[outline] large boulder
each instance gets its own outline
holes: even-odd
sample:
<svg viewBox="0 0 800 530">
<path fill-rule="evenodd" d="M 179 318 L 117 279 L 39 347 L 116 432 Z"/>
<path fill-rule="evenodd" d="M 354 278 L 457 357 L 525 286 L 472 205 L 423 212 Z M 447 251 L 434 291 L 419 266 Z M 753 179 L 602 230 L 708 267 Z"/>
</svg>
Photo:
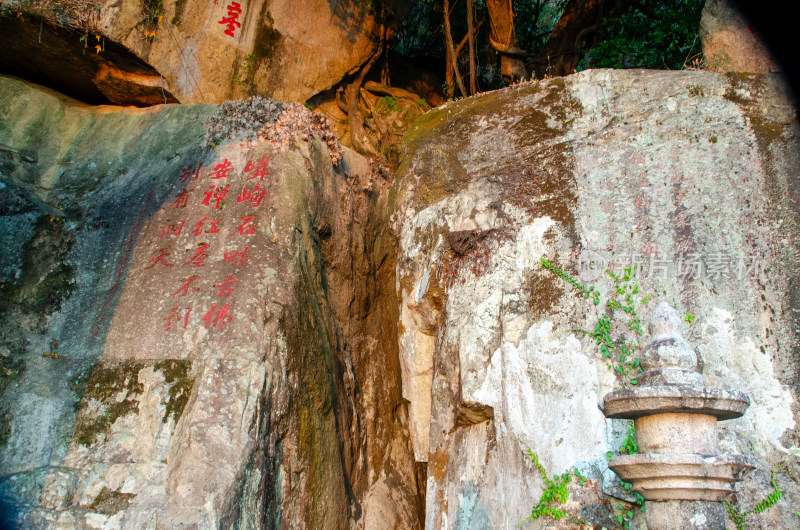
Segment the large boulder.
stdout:
<svg viewBox="0 0 800 530">
<path fill-rule="evenodd" d="M 0 41 L 5 51 L 0 61 L 0 71 L 52 86 L 85 101 L 140 105 L 179 101 L 183 103 L 215 103 L 256 93 L 284 101 L 304 101 L 333 87 L 366 62 L 378 49 L 380 32 L 379 15 L 390 20 L 389 12 L 380 13 L 371 2 L 346 2 L 319 0 L 240 1 L 172 0 L 121 2 L 114 0 L 81 1 L 23 0 L 0 5 Z"/>
<path fill-rule="evenodd" d="M 447 104 L 421 117 L 405 135 L 406 150 L 393 193 L 395 231 L 400 241 L 397 282 L 400 299 L 400 350 L 415 458 L 427 471 L 426 528 L 507 528 L 529 517 L 550 477 L 577 469 L 588 480 L 581 486 L 573 476 L 569 500 L 544 505 L 594 525 L 610 527 L 630 518 L 644 522 L 638 509 L 627 510 L 635 500 L 607 468 L 607 455 L 618 454 L 629 430 L 626 421 L 604 419 L 601 399 L 612 388 L 636 386 L 638 348 L 647 343 L 646 322 L 659 301 L 668 301 L 685 317 L 684 333 L 697 352 L 709 386 L 748 391 L 753 404 L 743 418 L 722 423 L 718 432 L 721 451 L 755 456 L 759 467 L 741 484 L 734 508 L 745 512 L 773 492 L 769 477 L 773 468 L 785 500 L 747 520 L 764 528 L 795 526 L 798 489 L 798 393 L 800 284 L 798 249 L 800 137 L 795 110 L 776 76 L 685 72 L 589 70 L 572 76 L 521 85 Z M 559 522 L 540 518 L 530 526 L 575 525 L 566 515 Z"/>
<path fill-rule="evenodd" d="M 700 24 L 700 32 L 705 64 L 705 69 L 718 72 L 733 71 L 760 73 L 776 72 L 780 70 L 771 52 L 755 28 L 731 0 L 708 0 L 703 9 Z"/>
<path fill-rule="evenodd" d="M 419 526 L 420 506 L 397 355 L 393 241 L 385 220 L 386 172 L 338 144 L 320 119 L 303 107 L 256 99 L 221 107 L 172 105 L 138 109 L 91 107 L 10 78 L 0 78 L 0 224 L 3 247 L 0 263 L 0 367 L 0 526 L 83 528 L 375 527 L 384 523 L 404 528 Z"/>
</svg>

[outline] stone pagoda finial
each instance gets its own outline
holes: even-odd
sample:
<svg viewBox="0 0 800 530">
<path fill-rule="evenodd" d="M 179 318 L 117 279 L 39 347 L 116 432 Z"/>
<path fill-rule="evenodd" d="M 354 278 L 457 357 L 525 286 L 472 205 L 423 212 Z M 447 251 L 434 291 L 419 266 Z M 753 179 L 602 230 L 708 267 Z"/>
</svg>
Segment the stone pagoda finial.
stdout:
<svg viewBox="0 0 800 530">
<path fill-rule="evenodd" d="M 642 385 L 677 384 L 703 385 L 703 378 L 699 371 L 697 356 L 689 344 L 683 339 L 681 329 L 681 320 L 677 312 L 666 302 L 662 302 L 653 312 L 649 326 L 651 340 L 640 357 L 640 364 L 645 372 L 638 378 Z"/>
<path fill-rule="evenodd" d="M 652 530 L 692 527 L 723 530 L 725 522 L 724 509 L 720 503 L 734 491 L 735 482 L 755 466 L 752 458 L 739 455 L 717 455 L 716 421 L 742 417 L 750 403 L 749 396 L 739 391 L 706 388 L 698 368 L 697 355 L 682 337 L 680 316 L 664 301 L 653 313 L 649 326 L 651 340 L 640 357 L 640 363 L 645 371 L 638 379 L 639 387 L 611 392 L 604 397 L 604 413 L 608 418 L 634 419 L 639 454 L 617 456 L 611 459 L 608 466 L 624 480 L 632 483 L 633 487 L 648 503 L 646 514 L 648 527 Z"/>
</svg>

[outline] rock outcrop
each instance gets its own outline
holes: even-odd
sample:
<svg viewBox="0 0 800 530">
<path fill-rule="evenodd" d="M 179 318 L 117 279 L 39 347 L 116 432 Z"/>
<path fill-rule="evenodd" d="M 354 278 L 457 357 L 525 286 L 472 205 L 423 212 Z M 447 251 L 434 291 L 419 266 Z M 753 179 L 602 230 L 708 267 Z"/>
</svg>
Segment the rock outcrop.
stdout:
<svg viewBox="0 0 800 530">
<path fill-rule="evenodd" d="M 754 27 L 737 8 L 734 2 L 727 0 L 708 0 L 704 6 L 700 24 L 700 33 L 704 55 L 705 69 L 719 72 L 734 71 L 758 73 L 778 72 L 779 68 L 770 51 Z"/>
<path fill-rule="evenodd" d="M 162 106 L 145 109 L 90 107 L 12 79 L 0 78 L 0 224 L 2 228 L 1 293 L 0 498 L 3 523 L 28 527 L 128 528 L 417 527 L 422 516 L 417 474 L 408 435 L 406 405 L 402 398 L 397 348 L 394 244 L 385 218 L 388 182 L 382 169 L 337 144 L 317 118 L 300 105 L 265 105 L 274 111 L 259 139 L 203 139 L 247 124 L 247 115 L 222 114 L 211 132 L 202 125 L 218 110 L 212 106 Z"/>
<path fill-rule="evenodd" d="M 0 71 L 48 85 L 87 102 L 147 105 L 164 102 L 211 103 L 258 94 L 284 101 L 304 101 L 331 88 L 361 67 L 379 48 L 380 22 L 372 2 L 350 2 L 315 0 L 244 1 L 166 0 L 118 1 L 114 0 L 16 0 L 0 5 L 0 41 L 5 51 L 0 61 Z M 390 24 L 392 6 L 387 7 L 383 22 Z"/>
<path fill-rule="evenodd" d="M 552 492 L 569 477 L 571 496 L 536 506 L 534 515 L 563 515 L 537 525 L 644 523 L 629 489 L 608 468 L 608 457 L 634 451 L 631 425 L 604 417 L 602 397 L 614 389 L 638 387 L 645 323 L 660 300 L 675 306 L 709 387 L 744 391 L 751 397 L 748 414 L 713 430 L 719 452 L 754 457 L 757 467 L 740 485 L 731 509 L 746 512 L 780 486 L 783 501 L 747 518 L 753 527 L 792 527 L 799 498 L 798 327 L 800 300 L 798 250 L 800 139 L 795 110 L 776 77 L 768 75 L 597 70 L 518 86 L 447 104 L 419 118 L 408 132 L 394 185 L 385 169 L 340 146 L 322 119 L 301 106 L 254 99 L 219 106 L 91 107 L 13 78 L 0 78 L 0 487 L 2 522 L 26 527 L 191 528 L 507 528 L 529 517 L 545 486 Z M 704 514 L 686 514 L 701 527 Z"/>
<path fill-rule="evenodd" d="M 744 512 L 773 492 L 769 473 L 780 463 L 777 481 L 786 501 L 747 520 L 763 529 L 797 524 L 791 509 L 798 501 L 798 319 L 800 289 L 797 242 L 800 150 L 796 112 L 776 77 L 692 72 L 618 71 L 590 70 L 573 76 L 522 85 L 447 104 L 423 116 L 406 134 L 406 151 L 393 194 L 394 225 L 400 241 L 397 286 L 400 296 L 400 349 L 415 457 L 427 471 L 426 528 L 507 528 L 527 519 L 545 487 L 539 471 L 560 476 L 575 468 L 588 480 L 574 485 L 568 502 L 548 504 L 592 525 L 613 527 L 623 520 L 644 521 L 631 496 L 607 469 L 607 457 L 617 453 L 629 428 L 623 420 L 604 420 L 601 397 L 614 388 L 637 386 L 637 354 L 648 338 L 639 334 L 660 300 L 674 305 L 685 319 L 684 335 L 697 352 L 709 386 L 747 391 L 753 402 L 748 414 L 716 430 L 720 451 L 753 456 L 759 467 L 741 484 L 735 507 Z M 537 454 L 537 471 L 527 449 Z"/>
</svg>

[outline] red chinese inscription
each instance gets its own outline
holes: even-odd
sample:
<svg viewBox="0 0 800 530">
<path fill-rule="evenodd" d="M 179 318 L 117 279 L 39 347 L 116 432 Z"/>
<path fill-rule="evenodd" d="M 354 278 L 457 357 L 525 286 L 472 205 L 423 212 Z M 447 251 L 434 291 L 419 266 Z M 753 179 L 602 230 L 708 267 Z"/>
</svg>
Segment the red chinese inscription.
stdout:
<svg viewBox="0 0 800 530">
<path fill-rule="evenodd" d="M 171 225 L 161 225 L 161 232 L 158 237 L 162 237 L 170 235 L 180 235 L 185 221 L 179 221 L 181 222 Z"/>
<path fill-rule="evenodd" d="M 199 174 L 202 164 L 199 164 L 196 169 L 191 166 L 183 169 L 179 177 L 179 182 L 184 183 L 190 180 L 194 181 L 199 179 Z"/>
<path fill-rule="evenodd" d="M 175 208 L 184 208 L 188 205 L 189 193 L 189 189 L 183 189 L 174 202 Z"/>
<path fill-rule="evenodd" d="M 193 276 L 183 280 L 183 285 L 177 290 L 169 295 L 172 296 L 176 295 L 180 292 L 182 296 L 186 296 L 190 287 L 192 283 L 198 279 L 198 276 Z M 197 287 L 191 287 L 195 292 L 201 290 Z"/>
<path fill-rule="evenodd" d="M 242 266 L 245 262 L 247 258 L 247 254 L 249 253 L 249 247 L 245 247 L 242 251 L 235 250 L 224 253 L 223 262 L 230 263 L 234 263 L 238 267 Z"/>
<path fill-rule="evenodd" d="M 203 231 L 207 217 L 203 217 L 198 223 L 194 225 L 193 231 L 196 236 L 202 235 Z M 215 221 L 209 221 L 210 228 L 204 232 L 207 233 L 215 233 L 219 232 L 219 231 L 216 225 L 221 221 L 217 220 Z"/>
<path fill-rule="evenodd" d="M 213 201 L 215 209 L 220 209 L 225 201 L 225 197 L 228 192 L 229 185 L 221 186 L 212 185 L 204 193 L 205 197 L 202 203 L 207 206 L 211 206 Z"/>
<path fill-rule="evenodd" d="M 267 154 L 264 154 L 259 162 L 255 164 L 252 160 L 247 162 L 244 169 L 245 174 L 253 171 L 253 174 L 249 178 L 251 181 L 257 178 L 263 182 L 265 176 L 269 176 L 269 158 Z"/>
<path fill-rule="evenodd" d="M 236 202 L 242 202 L 249 201 L 254 207 L 258 207 L 261 203 L 263 201 L 266 191 L 267 190 L 263 189 L 257 184 L 252 191 L 246 187 L 238 197 Z"/>
<path fill-rule="evenodd" d="M 204 261 L 209 257 L 205 250 L 209 247 L 207 244 L 203 243 L 196 249 L 194 254 L 188 261 L 183 264 L 186 265 L 191 263 L 193 267 L 201 267 L 205 266 Z"/>
<path fill-rule="evenodd" d="M 165 318 L 165 330 L 170 330 L 174 324 L 180 323 L 181 319 L 181 315 L 179 313 L 179 307 L 176 306 L 171 309 L 170 315 Z M 187 327 L 188 323 L 189 316 L 193 308 L 188 308 L 182 318 L 183 321 L 181 327 L 185 329 Z"/>
<path fill-rule="evenodd" d="M 242 235 L 247 235 L 251 234 L 255 232 L 255 226 L 251 225 L 251 221 L 256 217 L 254 216 L 248 216 L 242 218 L 242 222 L 238 228 L 228 235 L 231 236 L 237 233 L 237 232 Z"/>
<path fill-rule="evenodd" d="M 229 174 L 233 169 L 230 162 L 227 158 L 221 163 L 216 165 L 213 170 L 214 171 L 213 175 L 210 179 L 217 179 L 226 178 L 230 176 Z"/>
<path fill-rule="evenodd" d="M 218 331 L 222 331 L 222 326 L 232 320 L 232 315 L 230 312 L 230 306 L 227 302 L 224 307 L 213 304 L 202 320 L 207 329 L 212 328 L 216 326 Z"/>
<path fill-rule="evenodd" d="M 233 277 L 230 273 L 223 282 L 219 284 L 215 284 L 214 287 L 219 287 L 220 289 L 216 296 L 229 296 L 233 291 L 233 287 L 230 287 L 230 285 L 239 281 L 239 280 Z"/>
<path fill-rule="evenodd" d="M 228 12 L 228 17 L 223 19 L 218 23 L 226 26 L 225 34 L 231 37 L 235 37 L 235 29 L 241 27 L 241 23 L 237 21 L 238 18 L 241 13 L 241 8 L 238 2 L 231 2 L 231 4 L 227 6 Z"/>
<path fill-rule="evenodd" d="M 158 249 L 159 255 L 150 258 L 151 264 L 144 269 L 149 269 L 155 266 L 159 263 L 167 267 L 171 267 L 172 265 L 168 263 L 165 259 L 169 254 L 163 247 L 162 249 Z"/>
</svg>

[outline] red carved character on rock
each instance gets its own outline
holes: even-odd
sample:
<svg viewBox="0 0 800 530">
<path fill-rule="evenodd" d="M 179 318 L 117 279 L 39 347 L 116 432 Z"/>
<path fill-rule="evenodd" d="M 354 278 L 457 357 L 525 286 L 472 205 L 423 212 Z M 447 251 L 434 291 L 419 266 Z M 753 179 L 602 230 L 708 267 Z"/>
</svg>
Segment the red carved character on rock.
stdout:
<svg viewBox="0 0 800 530">
<path fill-rule="evenodd" d="M 211 206 L 212 201 L 216 209 L 220 209 L 225 201 L 225 197 L 228 192 L 229 185 L 221 186 L 216 186 L 212 184 L 204 193 L 205 197 L 202 203 L 207 206 Z"/>
<path fill-rule="evenodd" d="M 205 252 L 209 245 L 203 242 L 195 251 L 194 255 L 190 259 L 183 264 L 186 265 L 191 263 L 193 267 L 201 267 L 205 266 L 204 261 L 208 258 L 208 254 Z"/>
<path fill-rule="evenodd" d="M 229 285 L 238 282 L 239 280 L 233 277 L 230 273 L 223 282 L 219 284 L 215 284 L 214 287 L 219 287 L 220 289 L 216 296 L 229 296 L 233 291 L 233 287 L 229 287 Z"/>
<path fill-rule="evenodd" d="M 269 158 L 267 154 L 264 154 L 261 159 L 257 164 L 252 161 L 248 161 L 245 166 L 244 171 L 245 174 L 254 171 L 252 175 L 248 179 L 253 180 L 257 178 L 263 182 L 265 176 L 269 176 Z"/>
<path fill-rule="evenodd" d="M 193 231 L 196 236 L 202 235 L 203 231 L 207 217 L 203 217 L 198 223 L 194 225 Z M 205 231 L 205 233 L 215 233 L 219 232 L 219 231 L 216 225 L 221 221 L 217 220 L 215 221 L 210 221 L 208 222 L 210 226 L 208 230 Z"/>
<path fill-rule="evenodd" d="M 204 323 L 204 326 L 208 329 L 212 329 L 216 326 L 218 331 L 221 331 L 223 325 L 231 321 L 233 317 L 230 312 L 230 306 L 227 302 L 224 307 L 213 304 L 205 316 L 201 319 Z"/>
<path fill-rule="evenodd" d="M 169 254 L 164 248 L 158 250 L 159 254 L 156 256 L 150 258 L 151 264 L 144 269 L 149 269 L 155 266 L 159 263 L 167 267 L 171 267 L 173 265 L 168 263 L 165 259 Z"/>
<path fill-rule="evenodd" d="M 235 230 L 228 235 L 231 236 L 237 233 L 237 232 L 242 235 L 247 235 L 251 234 L 255 232 L 255 226 L 250 224 L 255 217 L 256 216 L 248 216 L 242 218 L 242 222 L 240 226 Z"/>
<path fill-rule="evenodd" d="M 241 12 L 241 8 L 238 2 L 231 2 L 231 4 L 227 6 L 228 12 L 228 17 L 222 19 L 219 23 L 227 26 L 224 32 L 227 35 L 231 37 L 235 37 L 235 28 L 241 27 L 241 23 L 237 21 L 238 17 Z"/>
<path fill-rule="evenodd" d="M 198 180 L 199 176 L 200 169 L 202 168 L 202 164 L 199 164 L 195 170 L 192 165 L 187 167 L 182 170 L 178 180 L 182 183 L 184 183 L 191 179 L 193 181 Z"/>
<path fill-rule="evenodd" d="M 182 296 L 186 296 L 190 287 L 192 283 L 198 279 L 198 276 L 195 275 L 190 277 L 183 280 L 183 285 L 177 290 L 169 295 L 172 296 L 176 295 L 180 292 Z M 191 287 L 195 292 L 201 290 L 197 287 Z"/>
<path fill-rule="evenodd" d="M 240 267 L 246 262 L 247 256 L 249 252 L 249 247 L 246 246 L 242 251 L 235 250 L 224 253 L 223 262 L 230 263 L 234 263 L 236 267 Z"/>
<path fill-rule="evenodd" d="M 264 198 L 266 191 L 267 190 L 263 189 L 257 184 L 251 192 L 247 186 L 237 198 L 237 202 L 241 202 L 250 201 L 254 208 L 260 205 Z"/>
<path fill-rule="evenodd" d="M 180 308 L 176 306 L 172 308 L 169 316 L 164 319 L 165 323 L 165 330 L 169 331 L 174 324 L 180 323 L 181 316 L 178 312 Z M 185 329 L 187 327 L 188 323 L 189 316 L 193 308 L 188 308 L 183 316 L 183 320 L 181 328 Z"/>
</svg>

